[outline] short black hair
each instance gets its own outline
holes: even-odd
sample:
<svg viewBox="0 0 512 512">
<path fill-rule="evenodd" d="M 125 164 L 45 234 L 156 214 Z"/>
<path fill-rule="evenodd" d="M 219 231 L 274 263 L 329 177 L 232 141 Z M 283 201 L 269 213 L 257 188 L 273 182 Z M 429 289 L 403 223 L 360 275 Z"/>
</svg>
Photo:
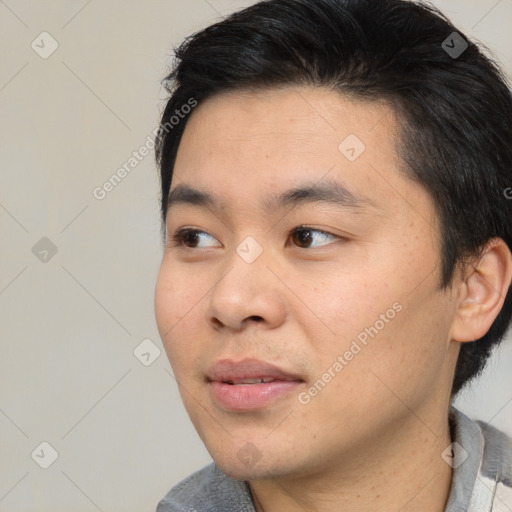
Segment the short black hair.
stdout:
<svg viewBox="0 0 512 512">
<path fill-rule="evenodd" d="M 430 4 L 401 0 L 263 0 L 187 38 L 177 50 L 175 63 L 163 83 L 170 96 L 163 113 L 155 146 L 161 181 L 161 212 L 164 225 L 174 165 L 180 141 L 190 113 L 177 123 L 175 113 L 192 100 L 198 104 L 215 95 L 235 90 L 263 91 L 275 87 L 300 85 L 326 87 L 352 97 L 369 101 L 387 100 L 397 114 L 401 131 L 397 145 L 406 175 L 426 189 L 433 200 L 440 223 L 440 288 L 450 287 L 457 265 L 478 256 L 491 238 L 500 237 L 512 248 L 512 201 L 506 192 L 512 184 L 512 98 L 507 81 L 497 66 L 477 45 L 455 28 L 445 16 Z M 462 344 L 452 387 L 452 396 L 482 371 L 492 350 L 504 337 L 512 315 L 512 301 L 510 287 L 503 307 L 487 334 L 480 339 Z"/>
</svg>

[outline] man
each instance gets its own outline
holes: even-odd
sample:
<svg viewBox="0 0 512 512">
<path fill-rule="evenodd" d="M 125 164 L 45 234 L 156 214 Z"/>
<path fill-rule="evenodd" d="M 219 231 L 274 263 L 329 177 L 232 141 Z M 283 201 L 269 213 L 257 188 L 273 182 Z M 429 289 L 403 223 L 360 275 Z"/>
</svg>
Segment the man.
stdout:
<svg viewBox="0 0 512 512">
<path fill-rule="evenodd" d="M 157 511 L 324 511 L 479 512 L 512 510 L 511 440 L 503 433 L 469 419 L 450 405 L 455 394 L 481 371 L 492 348 L 502 339 L 511 317 L 512 241 L 512 203 L 505 192 L 512 182 L 512 100 L 507 85 L 494 64 L 432 7 L 400 0 L 272 0 L 260 2 L 194 35 L 177 51 L 178 63 L 167 79 L 171 96 L 162 117 L 156 153 L 161 170 L 165 248 L 155 296 L 156 320 L 186 408 L 214 463 L 181 482 L 158 504 Z"/>
</svg>

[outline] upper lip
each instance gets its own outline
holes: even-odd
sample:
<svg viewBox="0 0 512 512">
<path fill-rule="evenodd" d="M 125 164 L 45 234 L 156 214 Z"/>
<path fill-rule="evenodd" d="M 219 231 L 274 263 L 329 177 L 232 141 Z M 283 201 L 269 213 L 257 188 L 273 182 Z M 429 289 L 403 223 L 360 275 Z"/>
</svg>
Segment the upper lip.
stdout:
<svg viewBox="0 0 512 512">
<path fill-rule="evenodd" d="M 206 372 L 207 381 L 211 381 L 222 382 L 233 382 L 242 381 L 248 379 L 269 379 L 287 381 L 302 381 L 303 379 L 295 373 L 284 370 L 270 363 L 256 359 L 245 359 L 237 361 L 226 359 L 216 361 Z"/>
</svg>

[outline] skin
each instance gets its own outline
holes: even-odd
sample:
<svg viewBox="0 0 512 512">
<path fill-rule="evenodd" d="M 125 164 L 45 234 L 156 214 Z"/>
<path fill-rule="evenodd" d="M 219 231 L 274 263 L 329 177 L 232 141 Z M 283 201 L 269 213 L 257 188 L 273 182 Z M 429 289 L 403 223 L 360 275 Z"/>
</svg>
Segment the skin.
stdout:
<svg viewBox="0 0 512 512">
<path fill-rule="evenodd" d="M 359 102 L 326 89 L 300 87 L 258 92 L 229 92 L 200 103 L 191 116 L 179 148 L 171 188 L 186 184 L 218 197 L 218 205 L 202 206 L 178 203 L 169 208 L 166 221 L 167 239 L 155 293 L 156 321 L 189 416 L 217 465 L 226 474 L 249 483 L 257 511 L 333 510 L 443 512 L 449 491 L 452 471 L 440 454 L 451 443 L 448 422 L 451 383 L 461 342 L 475 340 L 486 332 L 502 306 L 511 275 L 511 257 L 505 244 L 496 238 L 480 260 L 456 275 L 451 288 L 440 290 L 440 245 L 438 220 L 428 192 L 401 174 L 401 161 L 395 150 L 398 123 L 391 107 L 384 103 Z M 237 412 L 224 409 L 210 398 L 204 372 L 218 359 L 239 360 L 246 357 L 261 359 L 302 376 L 300 388 L 259 411 Z M 365 201 L 358 208 L 323 202 L 307 202 L 278 209 L 265 209 L 265 200 L 296 186 L 337 182 Z M 305 405 L 298 400 L 351 346 L 352 341 L 397 303 L 402 307 L 356 355 Z M 355 134 L 367 148 L 351 163 L 338 148 L 348 134 Z M 235 249 L 250 235 L 264 250 L 254 262 L 248 264 Z M 172 240 L 173 234 L 185 226 L 205 233 L 185 245 Z M 302 224 L 313 230 L 309 239 L 289 233 Z M 236 455 L 252 442 L 252 455 L 245 462 Z"/>
</svg>

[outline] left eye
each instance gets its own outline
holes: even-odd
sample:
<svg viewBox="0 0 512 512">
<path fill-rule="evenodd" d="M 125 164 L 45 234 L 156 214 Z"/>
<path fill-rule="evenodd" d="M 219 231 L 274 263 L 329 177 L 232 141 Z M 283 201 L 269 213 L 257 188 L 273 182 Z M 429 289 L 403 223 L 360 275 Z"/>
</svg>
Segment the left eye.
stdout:
<svg viewBox="0 0 512 512">
<path fill-rule="evenodd" d="M 293 230 L 290 235 L 296 245 L 302 248 L 313 248 L 329 244 L 340 238 L 324 231 L 306 227 L 298 227 Z"/>
</svg>

